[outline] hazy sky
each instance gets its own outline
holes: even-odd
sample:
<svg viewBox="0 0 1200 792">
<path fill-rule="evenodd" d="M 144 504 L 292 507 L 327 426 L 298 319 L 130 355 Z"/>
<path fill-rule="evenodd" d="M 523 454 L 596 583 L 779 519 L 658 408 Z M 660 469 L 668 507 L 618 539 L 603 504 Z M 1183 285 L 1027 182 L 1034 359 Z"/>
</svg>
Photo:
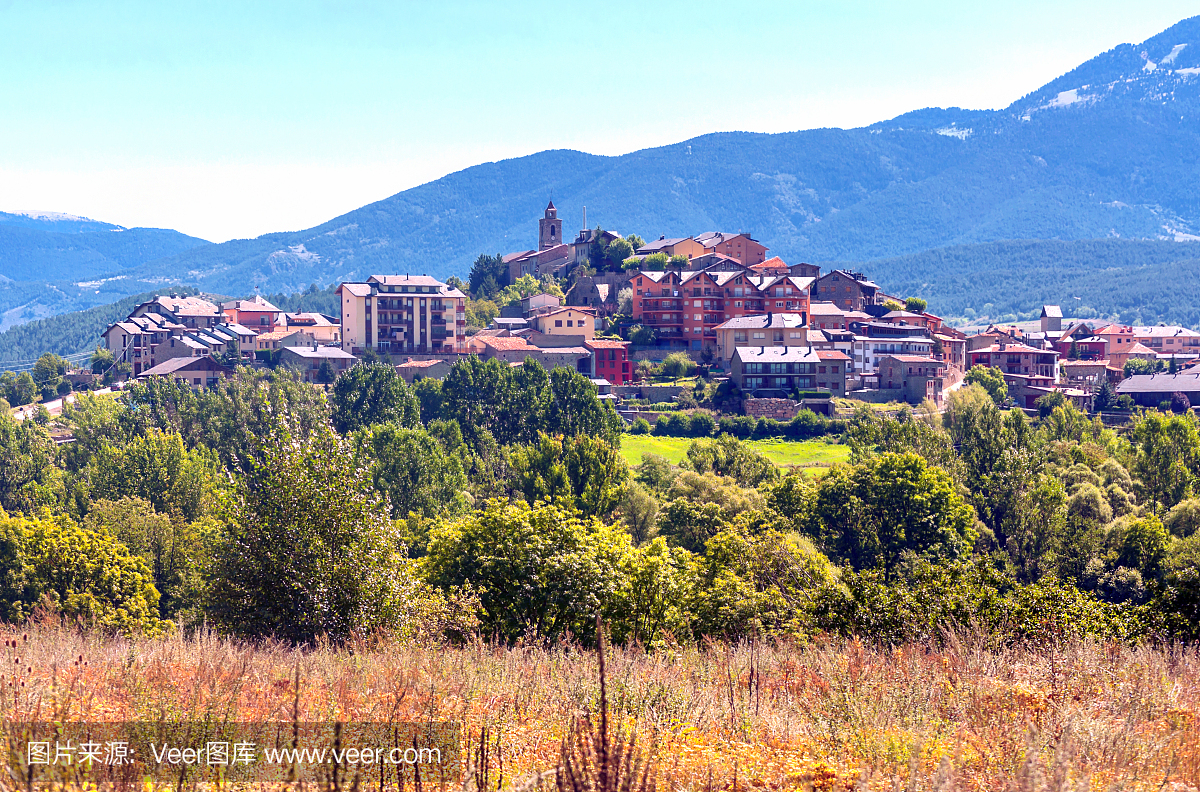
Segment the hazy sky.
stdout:
<svg viewBox="0 0 1200 792">
<path fill-rule="evenodd" d="M 1139 42 L 1197 11 L 1195 0 L 1110 0 L 900 1 L 837 0 L 610 2 L 314 1 L 0 0 L 0 210 L 38 209 L 68 212 L 129 226 L 170 227 L 215 241 L 312 226 L 352 209 L 473 164 L 562 147 L 613 155 L 721 130 L 777 132 L 825 126 L 856 127 L 925 106 L 1002 107 L 1094 55 L 1123 42 Z"/>
</svg>

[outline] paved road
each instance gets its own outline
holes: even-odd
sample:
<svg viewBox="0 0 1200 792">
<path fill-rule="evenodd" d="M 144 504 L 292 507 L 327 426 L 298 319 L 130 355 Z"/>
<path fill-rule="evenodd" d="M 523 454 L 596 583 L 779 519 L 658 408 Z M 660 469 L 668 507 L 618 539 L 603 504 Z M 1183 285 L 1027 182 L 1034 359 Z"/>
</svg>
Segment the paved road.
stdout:
<svg viewBox="0 0 1200 792">
<path fill-rule="evenodd" d="M 39 406 L 44 406 L 52 417 L 61 415 L 65 398 L 61 397 L 41 404 L 33 404 L 12 408 L 11 413 L 16 420 L 23 420 L 30 418 L 36 414 Z M 113 393 L 113 388 L 104 388 L 99 390 L 88 392 L 96 394 Z M 65 397 L 67 403 L 75 401 L 78 394 L 72 393 Z"/>
</svg>

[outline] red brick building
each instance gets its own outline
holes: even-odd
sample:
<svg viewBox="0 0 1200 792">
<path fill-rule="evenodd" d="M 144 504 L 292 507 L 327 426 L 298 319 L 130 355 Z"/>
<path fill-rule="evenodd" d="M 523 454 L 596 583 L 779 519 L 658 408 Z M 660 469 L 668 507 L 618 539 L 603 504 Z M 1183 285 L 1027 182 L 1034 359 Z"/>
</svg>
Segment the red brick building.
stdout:
<svg viewBox="0 0 1200 792">
<path fill-rule="evenodd" d="M 635 321 L 656 331 L 658 345 L 696 350 L 715 346 L 717 339 L 716 327 L 731 318 L 768 313 L 796 313 L 802 315 L 802 323 L 808 323 L 809 291 L 813 282 L 812 277 L 759 275 L 745 266 L 731 270 L 641 271 L 631 279 L 633 294 L 632 314 Z"/>
</svg>

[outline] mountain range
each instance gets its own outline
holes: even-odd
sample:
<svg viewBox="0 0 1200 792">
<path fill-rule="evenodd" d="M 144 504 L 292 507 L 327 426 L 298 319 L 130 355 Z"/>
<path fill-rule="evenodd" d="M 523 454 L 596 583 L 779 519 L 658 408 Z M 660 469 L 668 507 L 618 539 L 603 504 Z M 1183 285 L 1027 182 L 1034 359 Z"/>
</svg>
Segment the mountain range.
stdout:
<svg viewBox="0 0 1200 792">
<path fill-rule="evenodd" d="M 649 238 L 690 235 L 707 230 L 748 231 L 787 261 L 846 262 L 866 270 L 888 290 L 936 295 L 950 282 L 964 290 L 949 313 L 984 313 L 984 305 L 1005 305 L 1018 315 L 1045 301 L 1068 302 L 1077 280 L 1099 270 L 1153 266 L 1192 276 L 1200 245 L 1174 244 L 1200 240 L 1200 18 L 1195 16 L 1137 45 L 1123 43 L 1000 110 L 923 109 L 860 129 L 820 129 L 778 134 L 726 132 L 614 157 L 559 150 L 474 166 L 363 207 L 310 229 L 212 245 L 171 231 L 27 222 L 0 215 L 0 271 L 12 280 L 0 286 L 0 311 L 74 309 L 88 300 L 147 291 L 167 279 L 226 294 L 285 291 L 383 272 L 423 272 L 439 277 L 464 275 L 477 255 L 535 247 L 538 219 L 551 193 L 568 228 L 586 205 L 590 224 Z M 1042 289 L 1026 288 L 1055 264 L 1054 247 L 999 244 L 1008 240 L 1161 240 L 1157 246 L 1114 244 L 1104 248 L 1103 267 L 1074 267 Z M 973 272 L 1014 274 L 979 291 Z M 1154 302 L 1153 289 L 1137 298 Z"/>
</svg>

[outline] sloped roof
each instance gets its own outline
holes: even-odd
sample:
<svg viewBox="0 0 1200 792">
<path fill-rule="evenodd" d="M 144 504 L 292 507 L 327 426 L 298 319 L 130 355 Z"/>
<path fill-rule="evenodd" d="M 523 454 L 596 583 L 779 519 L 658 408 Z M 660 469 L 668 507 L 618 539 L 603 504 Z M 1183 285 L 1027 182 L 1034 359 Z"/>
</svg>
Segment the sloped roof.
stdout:
<svg viewBox="0 0 1200 792">
<path fill-rule="evenodd" d="M 789 313 L 773 313 L 730 318 L 713 329 L 753 329 L 776 328 L 798 328 L 804 326 L 801 315 L 797 313 L 787 312 Z"/>
<path fill-rule="evenodd" d="M 740 346 L 735 348 L 734 353 L 743 362 L 805 362 L 818 360 L 817 350 L 809 346 Z"/>
<path fill-rule="evenodd" d="M 159 295 L 153 301 L 173 314 L 180 316 L 214 316 L 221 313 L 220 309 L 213 303 L 196 296 L 178 296 L 174 297 Z"/>
<path fill-rule="evenodd" d="M 338 286 L 337 292 L 344 290 L 355 296 L 362 297 L 370 296 L 371 288 L 369 284 L 363 283 L 358 283 L 344 282 Z"/>
<path fill-rule="evenodd" d="M 305 358 L 312 358 L 347 359 L 356 360 L 355 356 L 343 350 L 339 347 L 331 346 L 319 346 L 315 348 L 305 347 L 286 347 L 280 350 L 283 353 L 293 354 Z"/>
<path fill-rule="evenodd" d="M 216 370 L 230 373 L 229 369 L 221 365 L 207 356 L 201 357 L 181 357 L 171 358 L 153 367 L 142 372 L 138 377 L 159 376 L 165 376 L 191 367 L 198 364 L 206 370 Z"/>
</svg>

